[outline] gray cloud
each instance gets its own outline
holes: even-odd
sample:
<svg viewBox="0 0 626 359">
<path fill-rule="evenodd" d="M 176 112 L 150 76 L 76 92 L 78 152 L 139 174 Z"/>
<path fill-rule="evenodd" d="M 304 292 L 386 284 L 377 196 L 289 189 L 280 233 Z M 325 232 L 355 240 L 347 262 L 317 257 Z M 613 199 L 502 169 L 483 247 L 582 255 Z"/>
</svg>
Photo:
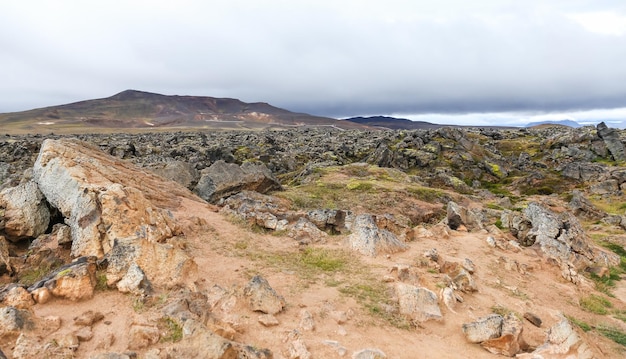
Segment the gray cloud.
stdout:
<svg viewBox="0 0 626 359">
<path fill-rule="evenodd" d="M 6 2 L 0 5 L 0 63 L 4 75 L 0 85 L 0 113 L 106 96 L 130 88 L 161 93 L 240 98 L 245 101 L 263 101 L 295 111 L 338 117 L 367 114 L 471 113 L 521 111 L 551 112 L 626 107 L 626 34 L 610 35 L 590 31 L 569 15 L 608 11 L 626 20 L 626 9 L 621 1 L 438 1 L 428 5 L 410 1 L 297 1 L 197 1 L 110 1 L 97 4 L 81 1 L 43 1 L 35 11 L 32 4 Z"/>
</svg>

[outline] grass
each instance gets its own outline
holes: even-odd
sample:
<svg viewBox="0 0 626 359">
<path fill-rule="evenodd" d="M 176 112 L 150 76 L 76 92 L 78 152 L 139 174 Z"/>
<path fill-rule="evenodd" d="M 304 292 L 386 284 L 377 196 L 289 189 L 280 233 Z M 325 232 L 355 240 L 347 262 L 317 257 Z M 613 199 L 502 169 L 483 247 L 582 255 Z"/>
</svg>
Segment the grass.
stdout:
<svg viewBox="0 0 626 359">
<path fill-rule="evenodd" d="M 567 319 L 575 325 L 582 329 L 585 332 L 589 332 L 592 328 L 592 326 L 587 323 L 583 321 L 570 316 L 566 316 Z"/>
<path fill-rule="evenodd" d="M 608 338 L 621 345 L 626 347 L 626 333 L 619 329 L 614 327 L 604 326 L 599 326 L 595 329 L 604 336 Z"/>
<path fill-rule="evenodd" d="M 497 314 L 503 317 L 505 317 L 510 314 L 512 314 L 521 320 L 522 316 L 518 313 L 506 307 L 499 305 L 495 305 L 491 307 L 491 309 L 492 313 Z"/>
<path fill-rule="evenodd" d="M 96 274 L 96 282 L 95 289 L 99 291 L 104 291 L 109 289 L 108 285 L 107 284 L 107 280 L 106 273 L 103 271 L 98 271 Z"/>
<path fill-rule="evenodd" d="M 592 313 L 601 315 L 605 315 L 609 313 L 609 309 L 613 307 L 611 302 L 607 299 L 599 295 L 590 294 L 592 295 L 580 298 L 579 305 L 585 310 Z"/>
<path fill-rule="evenodd" d="M 413 196 L 417 199 L 426 202 L 434 203 L 449 200 L 449 198 L 446 193 L 441 190 L 427 187 L 417 186 L 409 186 L 405 189 L 409 194 Z"/>
<path fill-rule="evenodd" d="M 161 343 L 165 343 L 169 342 L 174 343 L 182 340 L 183 332 L 182 328 L 175 320 L 167 316 L 159 319 L 158 326 L 162 334 L 160 340 Z"/>
<path fill-rule="evenodd" d="M 369 280 L 366 282 L 352 283 L 339 288 L 340 293 L 353 298 L 363 306 L 371 315 L 382 319 L 394 326 L 401 329 L 409 329 L 414 326 L 407 318 L 401 315 L 394 309 L 397 304 L 391 298 L 389 294 L 389 288 L 382 282 L 374 280 Z"/>
</svg>

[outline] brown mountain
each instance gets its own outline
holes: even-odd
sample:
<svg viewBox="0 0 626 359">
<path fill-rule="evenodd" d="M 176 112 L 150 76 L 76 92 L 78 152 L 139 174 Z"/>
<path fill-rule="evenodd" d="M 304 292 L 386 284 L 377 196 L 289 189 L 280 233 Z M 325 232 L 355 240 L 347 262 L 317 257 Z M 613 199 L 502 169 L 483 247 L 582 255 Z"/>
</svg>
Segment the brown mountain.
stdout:
<svg viewBox="0 0 626 359">
<path fill-rule="evenodd" d="M 103 132 L 121 130 L 206 128 L 211 129 L 248 129 L 332 126 L 342 128 L 367 128 L 366 126 L 352 122 L 294 112 L 272 106 L 266 103 L 246 103 L 237 99 L 191 96 L 170 96 L 133 90 L 127 90 L 107 98 L 88 100 L 74 103 L 19 112 L 0 114 L 0 126 L 3 132 L 12 133 L 85 132 Z"/>
</svg>

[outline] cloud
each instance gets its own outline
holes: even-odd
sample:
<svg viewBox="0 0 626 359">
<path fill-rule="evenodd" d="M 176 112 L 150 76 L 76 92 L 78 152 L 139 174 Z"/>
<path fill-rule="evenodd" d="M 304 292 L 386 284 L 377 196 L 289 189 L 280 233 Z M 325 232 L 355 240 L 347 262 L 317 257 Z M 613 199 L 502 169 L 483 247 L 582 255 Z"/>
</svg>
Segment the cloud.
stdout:
<svg viewBox="0 0 626 359">
<path fill-rule="evenodd" d="M 0 113 L 106 96 L 130 88 L 169 94 L 232 97 L 251 102 L 262 101 L 295 111 L 338 117 L 368 114 L 448 114 L 546 112 L 620 108 L 626 106 L 626 37 L 620 24 L 626 15 L 624 5 L 617 1 L 508 1 L 502 0 L 417 2 L 413 1 L 241 1 L 122 1 L 92 2 L 59 0 L 38 2 L 38 9 L 23 2 L 6 2 L 0 5 L 0 65 L 9 77 L 0 83 Z M 604 30 L 598 27 L 597 14 L 615 24 Z"/>
</svg>

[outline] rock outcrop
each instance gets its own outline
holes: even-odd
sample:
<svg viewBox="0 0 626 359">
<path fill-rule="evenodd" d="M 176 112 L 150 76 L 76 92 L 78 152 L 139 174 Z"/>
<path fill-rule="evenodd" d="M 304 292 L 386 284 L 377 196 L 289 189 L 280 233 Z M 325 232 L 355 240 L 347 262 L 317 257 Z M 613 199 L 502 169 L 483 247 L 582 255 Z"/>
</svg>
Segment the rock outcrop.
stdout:
<svg viewBox="0 0 626 359">
<path fill-rule="evenodd" d="M 17 186 L 5 189 L 0 194 L 0 230 L 5 232 L 9 240 L 16 241 L 25 238 L 35 238 L 42 234 L 47 230 L 50 220 L 50 213 L 43 195 L 34 182 L 30 181 Z"/>
<path fill-rule="evenodd" d="M 270 190 L 280 189 L 281 185 L 275 178 L 269 169 L 263 163 L 257 164 L 246 162 L 240 166 L 233 163 L 227 163 L 223 161 L 217 161 L 208 168 L 202 171 L 201 176 L 194 190 L 199 196 L 209 202 L 216 203 L 219 199 L 224 198 L 244 190 L 255 191 L 260 193 L 264 193 Z"/>
<path fill-rule="evenodd" d="M 362 254 L 374 257 L 382 253 L 394 253 L 406 250 L 408 246 L 402 242 L 391 232 L 385 229 L 381 229 L 377 226 L 375 217 L 368 214 L 363 214 L 356 217 L 352 226 L 352 232 L 348 238 L 349 247 L 354 250 Z"/>
<path fill-rule="evenodd" d="M 194 264 L 192 258 L 180 250 L 164 243 L 168 239 L 182 233 L 171 211 L 177 208 L 183 198 L 200 202 L 191 192 L 178 184 L 141 170 L 133 165 L 105 154 L 88 144 L 71 140 L 47 140 L 42 143 L 41 151 L 35 163 L 33 171 L 34 180 L 49 203 L 61 212 L 71 231 L 71 253 L 72 257 L 91 256 L 101 259 L 109 253 L 108 263 L 112 265 L 108 273 L 109 285 L 121 279 L 133 262 L 139 265 L 149 278 L 169 279 L 158 282 L 171 286 L 180 284 L 193 272 Z"/>
<path fill-rule="evenodd" d="M 624 145 L 621 141 L 619 135 L 615 129 L 609 127 L 603 122 L 597 125 L 597 132 L 599 137 L 603 140 L 611 155 L 615 161 L 622 161 L 626 160 L 626 153 L 624 147 Z"/>
</svg>

